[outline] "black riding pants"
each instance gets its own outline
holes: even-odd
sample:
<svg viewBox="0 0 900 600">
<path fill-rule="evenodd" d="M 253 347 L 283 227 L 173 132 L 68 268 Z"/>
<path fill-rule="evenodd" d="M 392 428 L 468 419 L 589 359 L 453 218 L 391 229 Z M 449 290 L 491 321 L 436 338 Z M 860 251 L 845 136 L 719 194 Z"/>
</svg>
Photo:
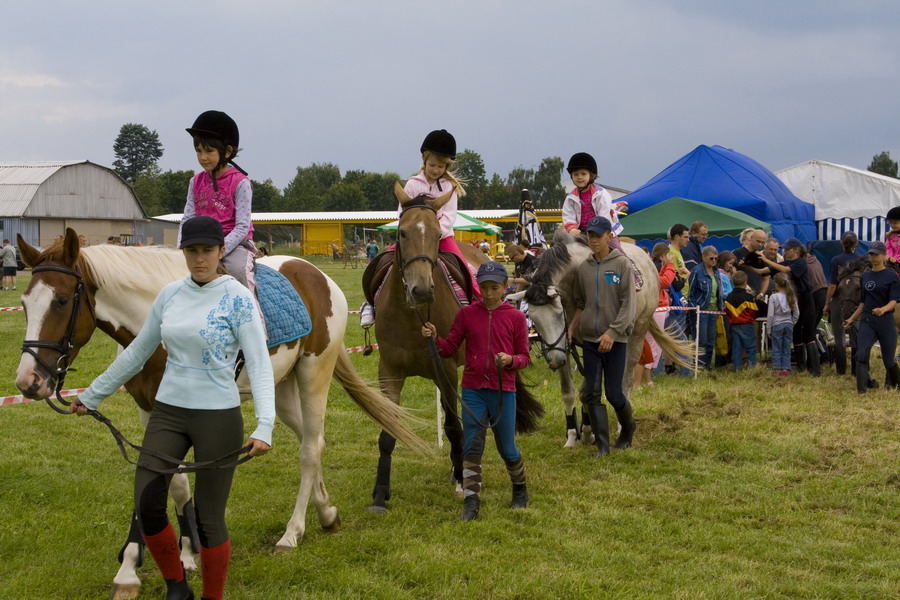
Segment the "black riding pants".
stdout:
<svg viewBox="0 0 900 600">
<path fill-rule="evenodd" d="M 177 459 L 184 459 L 190 447 L 194 447 L 194 460 L 200 462 L 214 460 L 239 448 L 243 440 L 243 423 L 240 407 L 220 410 L 206 410 L 188 409 L 157 402 L 152 412 L 143 441 L 143 446 L 166 454 Z M 218 469 L 204 469 L 196 472 L 194 502 L 201 544 L 206 547 L 216 547 L 229 539 L 225 518 L 225 511 L 234 473 L 234 467 Z M 155 535 L 164 529 L 169 522 L 167 514 L 167 494 L 172 474 L 163 475 L 139 466 L 136 471 L 134 494 L 136 510 L 142 533 L 146 535 Z M 160 470 L 174 468 L 172 464 L 142 453 L 139 459 Z"/>
</svg>

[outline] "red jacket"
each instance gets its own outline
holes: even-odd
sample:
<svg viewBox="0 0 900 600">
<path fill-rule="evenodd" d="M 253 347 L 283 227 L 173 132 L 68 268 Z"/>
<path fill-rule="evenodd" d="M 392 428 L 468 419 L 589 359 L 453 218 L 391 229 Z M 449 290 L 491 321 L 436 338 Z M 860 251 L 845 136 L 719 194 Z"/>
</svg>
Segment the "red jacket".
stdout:
<svg viewBox="0 0 900 600">
<path fill-rule="evenodd" d="M 495 309 L 489 310 L 480 301 L 460 309 L 456 316 L 446 339 L 437 337 L 435 341 L 440 354 L 444 357 L 453 356 L 465 342 L 465 363 L 461 387 L 472 389 L 497 389 L 497 370 L 494 357 L 500 351 L 512 356 L 512 364 L 502 370 L 502 391 L 516 391 L 515 370 L 526 367 L 530 362 L 528 330 L 524 313 L 505 302 Z"/>
<path fill-rule="evenodd" d="M 660 289 L 658 307 L 668 307 L 670 304 L 668 294 L 668 290 L 674 281 L 676 276 L 673 263 L 671 261 L 664 264 L 659 271 Z"/>
</svg>

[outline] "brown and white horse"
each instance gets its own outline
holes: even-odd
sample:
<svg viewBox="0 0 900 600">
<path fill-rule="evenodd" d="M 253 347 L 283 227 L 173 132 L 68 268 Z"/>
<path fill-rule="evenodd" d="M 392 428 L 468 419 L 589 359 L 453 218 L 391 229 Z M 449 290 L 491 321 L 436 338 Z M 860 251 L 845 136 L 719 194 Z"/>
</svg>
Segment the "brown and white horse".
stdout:
<svg viewBox="0 0 900 600">
<path fill-rule="evenodd" d="M 172 249 L 120 247 L 105 245 L 80 248 L 76 232 L 68 228 L 63 242 L 41 252 L 30 246 L 19 235 L 18 244 L 24 261 L 34 268 L 31 283 L 22 297 L 27 319 L 25 348 L 16 374 L 16 386 L 30 399 L 45 399 L 54 394 L 59 369 L 66 369 L 97 328 L 125 347 L 137 336 L 158 292 L 168 283 L 189 275 L 181 252 Z M 276 409 L 279 419 L 294 431 L 300 443 L 301 481 L 293 512 L 276 549 L 289 551 L 304 535 L 306 508 L 311 497 L 321 525 L 328 532 L 340 528 L 339 511 L 332 505 L 323 480 L 324 421 L 328 390 L 332 377 L 339 382 L 351 397 L 382 428 L 413 448 L 423 448 L 425 443 L 406 426 L 406 415 L 399 407 L 362 381 L 346 353 L 343 341 L 348 312 L 345 295 L 330 278 L 308 262 L 290 257 L 274 256 L 260 261 L 280 271 L 291 282 L 309 309 L 313 330 L 304 338 L 269 349 L 276 381 Z M 139 374 L 125 384 L 127 391 L 135 398 L 146 426 L 167 358 L 161 345 Z M 137 543 L 126 543 L 121 567 L 113 582 L 113 598 L 133 598 L 141 585 L 135 570 L 141 553 Z M 175 475 L 170 490 L 180 516 L 191 495 L 186 475 Z M 187 542 L 181 558 L 188 570 L 196 568 Z M 236 381 L 243 394 L 250 392 L 246 371 Z"/>
</svg>

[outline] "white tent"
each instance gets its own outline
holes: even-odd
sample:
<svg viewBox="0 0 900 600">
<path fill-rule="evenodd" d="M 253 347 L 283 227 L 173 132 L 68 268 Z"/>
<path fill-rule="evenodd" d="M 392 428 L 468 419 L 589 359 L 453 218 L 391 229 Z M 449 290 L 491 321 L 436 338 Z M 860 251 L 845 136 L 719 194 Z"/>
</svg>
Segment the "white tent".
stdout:
<svg viewBox="0 0 900 600">
<path fill-rule="evenodd" d="M 889 209 L 900 204 L 900 180 L 847 166 L 816 160 L 812 160 L 774 172 L 776 176 L 799 198 L 815 205 L 815 218 L 820 240 L 838 240 L 845 231 L 853 231 L 864 241 L 883 240 L 886 226 L 884 217 Z"/>
</svg>

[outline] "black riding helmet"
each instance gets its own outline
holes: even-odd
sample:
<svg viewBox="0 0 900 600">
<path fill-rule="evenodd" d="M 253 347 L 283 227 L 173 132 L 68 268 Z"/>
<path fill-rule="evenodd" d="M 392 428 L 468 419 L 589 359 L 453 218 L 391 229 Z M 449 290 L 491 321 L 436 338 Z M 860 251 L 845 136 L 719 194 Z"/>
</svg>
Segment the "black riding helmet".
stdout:
<svg viewBox="0 0 900 600">
<path fill-rule="evenodd" d="M 192 126 L 186 130 L 192 137 L 196 136 L 219 139 L 225 146 L 231 146 L 235 154 L 239 146 L 239 130 L 235 121 L 223 111 L 208 110 L 199 115 Z M 222 155 L 215 171 L 226 164 L 231 164 L 243 174 L 248 174 L 231 159 Z M 216 180 L 211 174 L 214 190 L 218 191 Z"/>
<path fill-rule="evenodd" d="M 444 129 L 431 131 L 425 138 L 419 151 L 423 154 L 427 151 L 456 160 L 456 142 L 454 137 Z"/>
<path fill-rule="evenodd" d="M 571 175 L 575 170 L 582 169 L 588 170 L 590 173 L 597 174 L 598 172 L 596 160 L 589 154 L 584 152 L 577 152 L 569 160 L 567 167 L 567 172 Z"/>
<path fill-rule="evenodd" d="M 888 221 L 895 220 L 900 220 L 900 206 L 896 207 L 892 207 L 887 213 L 886 218 Z"/>
</svg>

